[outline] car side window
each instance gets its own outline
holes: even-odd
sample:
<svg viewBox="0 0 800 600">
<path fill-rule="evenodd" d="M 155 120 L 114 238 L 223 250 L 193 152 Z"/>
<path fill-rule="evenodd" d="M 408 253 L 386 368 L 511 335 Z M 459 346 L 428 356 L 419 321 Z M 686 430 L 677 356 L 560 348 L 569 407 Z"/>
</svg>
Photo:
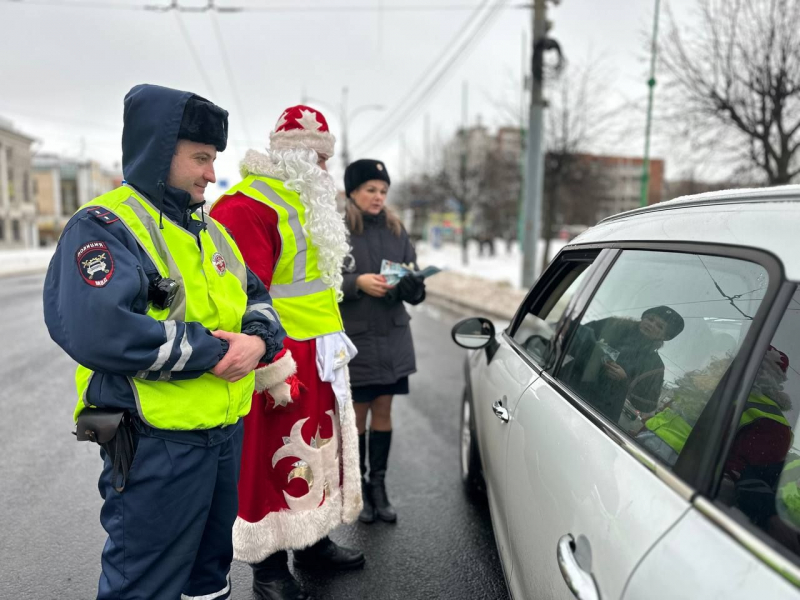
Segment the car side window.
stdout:
<svg viewBox="0 0 800 600">
<path fill-rule="evenodd" d="M 513 339 L 518 343 L 526 354 L 541 366 L 545 366 L 549 350 L 555 337 L 557 326 L 570 301 L 588 274 L 591 261 L 568 261 L 565 266 L 558 274 L 559 278 L 543 303 L 533 306 L 524 316 L 519 326 L 513 335 Z"/>
<path fill-rule="evenodd" d="M 755 263 L 739 259 L 687 253 L 629 250 L 621 253 L 588 305 L 579 323 L 572 328 L 556 377 L 581 398 L 670 467 L 674 466 L 689 436 L 730 363 L 737 354 L 766 292 L 768 281 L 767 269 Z"/>
<path fill-rule="evenodd" d="M 723 465 L 723 475 L 717 500 L 733 509 L 734 516 L 755 526 L 789 550 L 800 556 L 800 443 L 795 434 L 800 424 L 800 306 L 800 291 L 796 291 L 765 354 L 735 432 L 733 442 Z"/>
</svg>

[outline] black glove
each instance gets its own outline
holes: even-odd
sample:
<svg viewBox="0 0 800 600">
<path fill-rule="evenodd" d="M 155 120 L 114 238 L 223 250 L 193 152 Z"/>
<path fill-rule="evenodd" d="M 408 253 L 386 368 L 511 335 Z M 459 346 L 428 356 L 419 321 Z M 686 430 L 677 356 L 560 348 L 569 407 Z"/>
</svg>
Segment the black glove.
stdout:
<svg viewBox="0 0 800 600">
<path fill-rule="evenodd" d="M 396 287 L 399 299 L 413 305 L 418 304 L 424 300 L 425 296 L 425 286 L 423 278 L 411 273 L 409 273 L 400 279 Z"/>
</svg>

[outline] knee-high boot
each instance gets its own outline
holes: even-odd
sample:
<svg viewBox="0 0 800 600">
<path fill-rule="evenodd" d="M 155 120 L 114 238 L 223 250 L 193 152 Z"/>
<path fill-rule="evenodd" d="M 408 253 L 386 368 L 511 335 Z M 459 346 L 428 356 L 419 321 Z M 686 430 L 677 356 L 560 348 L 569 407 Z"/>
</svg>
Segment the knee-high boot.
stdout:
<svg viewBox="0 0 800 600">
<path fill-rule="evenodd" d="M 359 435 L 359 452 L 363 506 L 362 510 L 358 518 L 360 522 L 368 524 L 375 522 L 375 510 L 372 504 L 371 496 L 366 476 L 367 470 L 367 435 L 366 432 Z"/>
<path fill-rule="evenodd" d="M 370 430 L 369 442 L 370 478 L 369 483 L 372 501 L 377 518 L 387 522 L 393 522 L 397 521 L 397 515 L 388 498 L 385 485 L 385 480 L 388 458 L 391 442 L 392 432 Z"/>
<path fill-rule="evenodd" d="M 256 598 L 260 600 L 306 600 L 310 598 L 302 589 L 290 573 L 287 562 L 288 556 L 287 551 L 277 551 L 259 563 L 251 564 L 253 572 L 253 590 Z"/>
</svg>

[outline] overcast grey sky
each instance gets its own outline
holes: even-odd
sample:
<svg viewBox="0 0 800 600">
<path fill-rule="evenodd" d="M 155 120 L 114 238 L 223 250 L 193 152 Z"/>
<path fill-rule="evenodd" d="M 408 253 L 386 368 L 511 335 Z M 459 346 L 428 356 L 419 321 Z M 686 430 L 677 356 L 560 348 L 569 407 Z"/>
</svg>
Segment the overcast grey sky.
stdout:
<svg viewBox="0 0 800 600">
<path fill-rule="evenodd" d="M 157 12 L 133 9 L 147 5 L 167 5 L 167 0 L 0 0 L 0 116 L 11 119 L 17 128 L 39 139 L 38 150 L 73 156 L 84 154 L 110 165 L 121 159 L 120 140 L 123 95 L 136 83 L 149 82 L 194 91 L 229 109 L 231 145 L 218 159 L 218 177 L 235 183 L 238 160 L 248 147 L 264 147 L 271 128 L 284 108 L 300 102 L 304 92 L 327 117 L 333 132 L 341 141 L 339 108 L 342 86 L 349 86 L 349 108 L 381 103 L 387 110 L 362 112 L 353 119 L 349 130 L 351 159 L 369 156 L 386 161 L 395 180 L 410 172 L 424 157 L 425 114 L 429 114 L 431 139 L 447 139 L 462 122 L 462 82 L 468 82 L 469 121 L 493 126 L 516 124 L 509 119 L 519 106 L 523 34 L 530 41 L 530 10 L 518 8 L 521 0 L 509 0 L 469 46 L 468 52 L 451 68 L 406 121 L 385 136 L 375 133 L 401 113 L 397 107 L 410 92 L 428 87 L 433 64 L 472 15 L 472 32 L 490 9 L 474 14 L 474 7 L 495 5 L 495 0 L 217 0 L 218 7 L 291 8 L 295 10 L 218 13 Z M 608 102 L 621 98 L 633 99 L 645 97 L 648 60 L 643 34 L 652 27 L 654 0 L 562 0 L 559 6 L 550 8 L 552 32 L 573 64 L 599 55 L 612 78 Z M 641 154 L 644 134 L 639 132 L 610 150 L 623 154 Z M 696 0 L 670 0 L 675 15 L 687 15 Z M 644 112 L 630 115 L 634 130 L 644 132 Z M 332 171 L 339 185 L 342 171 L 338 156 L 333 159 Z M 655 139 L 653 156 L 668 156 L 668 149 Z M 205 6 L 206 0 L 179 0 L 183 7 Z M 448 10 L 408 10 L 408 8 L 456 6 Z M 225 72 L 226 59 L 234 82 L 232 87 Z"/>
</svg>

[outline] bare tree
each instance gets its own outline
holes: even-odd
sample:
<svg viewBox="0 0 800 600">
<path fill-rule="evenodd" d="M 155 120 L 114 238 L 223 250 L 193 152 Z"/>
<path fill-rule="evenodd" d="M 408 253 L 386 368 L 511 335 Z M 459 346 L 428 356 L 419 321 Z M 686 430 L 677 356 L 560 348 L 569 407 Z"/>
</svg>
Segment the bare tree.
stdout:
<svg viewBox="0 0 800 600">
<path fill-rule="evenodd" d="M 542 225 L 542 235 L 545 242 L 542 269 L 548 264 L 550 238 L 556 222 L 588 223 L 593 220 L 597 205 L 608 185 L 601 169 L 596 168 L 584 153 L 608 136 L 618 124 L 622 107 L 610 105 L 602 99 L 608 98 L 608 74 L 597 59 L 583 65 L 567 66 L 554 83 L 548 96 L 549 102 L 547 113 L 546 145 Z"/>
<path fill-rule="evenodd" d="M 710 151 L 726 162 L 758 173 L 771 185 L 788 183 L 800 173 L 797 156 L 800 143 L 800 0 L 698 0 L 699 20 L 691 27 L 682 26 L 670 12 L 667 38 L 661 49 L 662 61 L 668 74 L 665 91 L 673 90 L 668 118 L 674 122 L 682 121 L 681 132 L 689 135 L 695 152 Z"/>
</svg>

